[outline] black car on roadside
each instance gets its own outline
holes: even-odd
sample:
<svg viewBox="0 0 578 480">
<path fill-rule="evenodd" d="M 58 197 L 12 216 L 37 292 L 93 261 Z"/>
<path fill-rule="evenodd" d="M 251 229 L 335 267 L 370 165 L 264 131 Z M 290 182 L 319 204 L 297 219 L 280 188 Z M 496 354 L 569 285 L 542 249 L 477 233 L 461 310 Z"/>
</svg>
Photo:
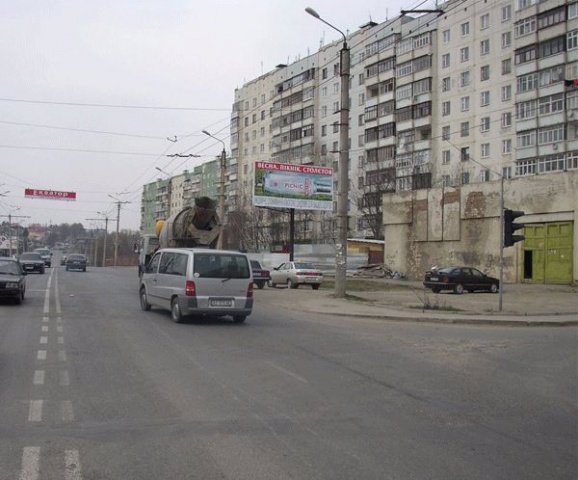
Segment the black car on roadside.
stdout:
<svg viewBox="0 0 578 480">
<path fill-rule="evenodd" d="M 454 267 L 433 268 L 429 271 L 425 273 L 424 286 L 431 289 L 434 293 L 438 293 L 443 290 L 451 290 L 457 294 L 461 294 L 465 291 L 472 292 L 481 290 L 496 293 L 499 291 L 500 284 L 498 279 L 489 276 L 475 268 L 471 267 L 458 266 Z"/>
<path fill-rule="evenodd" d="M 82 254 L 71 254 L 67 256 L 66 263 L 66 271 L 73 270 L 80 270 L 86 273 L 87 263 L 88 263 L 86 255 Z"/>
<path fill-rule="evenodd" d="M 19 257 L 19 261 L 23 268 L 24 272 L 37 272 L 41 274 L 45 274 L 45 262 L 40 254 L 36 252 L 23 252 Z"/>
<path fill-rule="evenodd" d="M 250 260 L 252 271 L 254 284 L 260 289 L 264 288 L 265 284 L 271 279 L 269 270 L 263 268 L 260 263 L 256 260 Z"/>
<path fill-rule="evenodd" d="M 13 299 L 17 304 L 21 304 L 25 297 L 26 283 L 26 273 L 19 262 L 13 258 L 0 258 L 0 299 Z"/>
</svg>

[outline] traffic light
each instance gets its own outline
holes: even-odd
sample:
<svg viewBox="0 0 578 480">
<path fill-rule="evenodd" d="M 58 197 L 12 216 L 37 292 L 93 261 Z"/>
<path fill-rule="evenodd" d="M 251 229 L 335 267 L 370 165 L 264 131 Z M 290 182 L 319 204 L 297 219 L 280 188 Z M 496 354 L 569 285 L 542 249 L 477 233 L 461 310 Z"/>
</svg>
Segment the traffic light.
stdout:
<svg viewBox="0 0 578 480">
<path fill-rule="evenodd" d="M 508 247 L 512 246 L 517 242 L 524 240 L 525 237 L 522 235 L 514 235 L 515 230 L 524 229 L 524 224 L 514 223 L 514 220 L 517 218 L 525 215 L 525 212 L 521 211 L 516 211 L 509 209 L 504 209 L 504 247 Z"/>
</svg>

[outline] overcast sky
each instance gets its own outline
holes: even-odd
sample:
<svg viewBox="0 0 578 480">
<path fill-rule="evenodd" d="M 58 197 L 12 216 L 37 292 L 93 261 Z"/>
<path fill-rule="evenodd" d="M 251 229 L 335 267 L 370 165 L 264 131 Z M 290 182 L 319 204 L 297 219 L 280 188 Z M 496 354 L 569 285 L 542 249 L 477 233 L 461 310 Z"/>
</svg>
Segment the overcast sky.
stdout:
<svg viewBox="0 0 578 480">
<path fill-rule="evenodd" d="M 0 57 L 2 65 L 0 103 L 0 215 L 29 216 L 18 220 L 24 224 L 82 223 L 87 227 L 103 226 L 87 219 L 99 218 L 98 211 L 116 217 L 115 201 L 109 195 L 126 202 L 121 210 L 121 228 L 139 229 L 141 186 L 161 176 L 156 167 L 174 175 L 212 158 L 220 152 L 221 145 L 200 132 L 206 129 L 228 142 L 230 113 L 235 88 L 281 64 L 317 51 L 323 38 L 325 43 L 340 39 L 339 34 L 303 11 L 309 5 L 332 24 L 352 32 L 371 19 L 379 23 L 398 14 L 400 9 L 416 6 L 419 1 L 340 0 L 0 0 Z M 76 202 L 24 198 L 25 187 L 77 192 Z M 170 153 L 192 153 L 204 156 L 199 159 L 169 158 Z M 177 143 L 166 140 L 177 136 Z"/>
</svg>

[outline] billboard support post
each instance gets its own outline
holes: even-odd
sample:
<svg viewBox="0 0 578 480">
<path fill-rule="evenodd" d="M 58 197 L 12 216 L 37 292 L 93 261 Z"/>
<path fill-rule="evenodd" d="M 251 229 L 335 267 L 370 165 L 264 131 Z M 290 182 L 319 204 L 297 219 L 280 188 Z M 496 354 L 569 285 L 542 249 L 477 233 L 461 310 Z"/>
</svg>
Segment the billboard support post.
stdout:
<svg viewBox="0 0 578 480">
<path fill-rule="evenodd" d="M 289 240 L 290 245 L 289 246 L 289 253 L 290 257 L 289 259 L 291 262 L 294 261 L 294 256 L 295 234 L 295 209 L 291 207 L 290 211 Z"/>
</svg>

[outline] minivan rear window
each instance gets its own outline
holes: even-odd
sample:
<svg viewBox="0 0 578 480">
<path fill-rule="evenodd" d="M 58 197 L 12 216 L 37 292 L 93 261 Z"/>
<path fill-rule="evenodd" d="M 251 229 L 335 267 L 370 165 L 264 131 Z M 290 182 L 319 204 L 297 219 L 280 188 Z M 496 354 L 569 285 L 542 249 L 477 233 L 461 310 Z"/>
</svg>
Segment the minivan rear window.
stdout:
<svg viewBox="0 0 578 480">
<path fill-rule="evenodd" d="M 249 264 L 245 256 L 241 255 L 218 253 L 195 253 L 194 258 L 194 276 L 204 278 L 250 278 L 250 273 Z"/>
</svg>

